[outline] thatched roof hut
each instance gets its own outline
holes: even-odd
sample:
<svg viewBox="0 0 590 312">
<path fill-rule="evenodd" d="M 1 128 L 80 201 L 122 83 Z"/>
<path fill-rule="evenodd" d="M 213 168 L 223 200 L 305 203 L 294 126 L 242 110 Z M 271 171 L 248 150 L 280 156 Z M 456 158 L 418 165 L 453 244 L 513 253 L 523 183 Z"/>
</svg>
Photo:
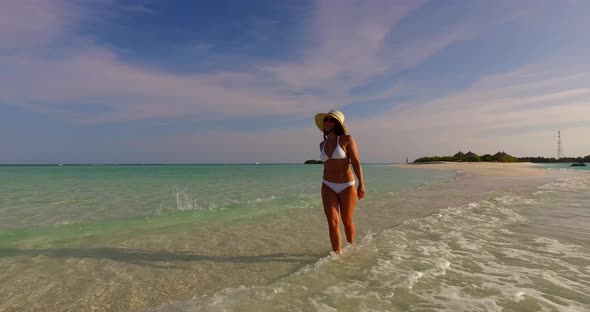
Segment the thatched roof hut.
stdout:
<svg viewBox="0 0 590 312">
<path fill-rule="evenodd" d="M 503 151 L 501 153 L 500 151 L 495 154 L 491 156 L 495 158 L 500 158 L 509 156 L 508 154 Z"/>
<path fill-rule="evenodd" d="M 477 157 L 478 155 L 470 151 L 469 152 L 465 154 L 465 157 L 469 158 L 472 157 Z"/>
<path fill-rule="evenodd" d="M 512 156 L 508 154 L 503 151 L 501 153 L 499 150 L 499 152 L 493 155 L 492 156 L 493 159 L 500 162 L 504 162 L 508 160 L 509 158 L 513 158 Z"/>
<path fill-rule="evenodd" d="M 460 151 L 453 156 L 453 157 L 457 158 L 461 158 L 465 157 L 465 154 Z"/>
</svg>

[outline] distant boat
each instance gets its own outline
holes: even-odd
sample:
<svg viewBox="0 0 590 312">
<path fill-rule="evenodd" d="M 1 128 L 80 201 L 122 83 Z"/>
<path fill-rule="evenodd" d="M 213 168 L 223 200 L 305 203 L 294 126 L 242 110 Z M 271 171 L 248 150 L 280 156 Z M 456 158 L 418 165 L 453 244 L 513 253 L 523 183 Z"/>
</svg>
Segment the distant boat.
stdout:
<svg viewBox="0 0 590 312">
<path fill-rule="evenodd" d="M 574 166 L 576 167 L 579 166 L 581 167 L 582 166 L 586 166 L 586 164 L 581 162 L 579 163 L 574 163 L 569 166 L 575 167 Z"/>
<path fill-rule="evenodd" d="M 58 166 L 62 166 L 64 165 L 60 163 L 59 165 L 58 163 Z"/>
<path fill-rule="evenodd" d="M 254 165 L 258 165 L 261 163 L 259 162 L 253 162 Z"/>
</svg>

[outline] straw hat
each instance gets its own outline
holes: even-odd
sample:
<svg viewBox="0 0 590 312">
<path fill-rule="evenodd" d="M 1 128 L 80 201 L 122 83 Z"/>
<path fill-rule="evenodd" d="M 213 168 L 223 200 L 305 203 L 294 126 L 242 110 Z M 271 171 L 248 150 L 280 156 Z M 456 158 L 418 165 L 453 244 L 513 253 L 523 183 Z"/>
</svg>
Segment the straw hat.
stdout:
<svg viewBox="0 0 590 312">
<path fill-rule="evenodd" d="M 329 115 L 337 120 L 341 125 L 343 129 L 345 135 L 347 132 L 347 128 L 344 123 L 345 118 L 344 114 L 341 111 L 333 109 L 335 110 L 331 110 L 327 113 L 320 113 L 316 114 L 315 119 L 316 124 L 319 129 L 323 132 L 324 131 L 323 122 L 324 118 L 328 115 Z"/>
</svg>

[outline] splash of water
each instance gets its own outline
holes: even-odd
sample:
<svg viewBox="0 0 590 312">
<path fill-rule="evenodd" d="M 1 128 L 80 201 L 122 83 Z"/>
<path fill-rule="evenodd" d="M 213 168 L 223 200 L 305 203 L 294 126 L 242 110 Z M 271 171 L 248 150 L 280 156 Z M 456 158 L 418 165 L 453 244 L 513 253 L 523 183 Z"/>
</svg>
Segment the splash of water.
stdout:
<svg viewBox="0 0 590 312">
<path fill-rule="evenodd" d="M 196 200 L 192 199 L 189 194 L 185 191 L 184 190 L 176 189 L 176 208 L 181 211 L 187 211 L 196 210 L 200 209 L 198 204 Z"/>
</svg>

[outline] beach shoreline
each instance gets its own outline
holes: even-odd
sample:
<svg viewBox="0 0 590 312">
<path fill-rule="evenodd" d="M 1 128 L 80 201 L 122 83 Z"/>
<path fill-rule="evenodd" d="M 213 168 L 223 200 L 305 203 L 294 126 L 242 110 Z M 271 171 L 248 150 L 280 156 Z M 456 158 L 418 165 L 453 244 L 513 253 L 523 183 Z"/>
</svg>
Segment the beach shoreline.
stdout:
<svg viewBox="0 0 590 312">
<path fill-rule="evenodd" d="M 529 162 L 509 163 L 487 162 L 433 162 L 431 163 L 421 163 L 399 164 L 393 165 L 399 168 L 426 169 L 449 170 L 463 171 L 463 172 L 477 175 L 488 176 L 520 177 L 539 176 L 545 176 L 550 174 L 550 170 L 544 169 L 541 165 Z"/>
<path fill-rule="evenodd" d="M 552 306 L 543 296 L 557 296 L 571 306 L 580 307 L 588 297 L 571 298 L 559 296 L 561 289 L 582 294 L 583 275 L 573 277 L 570 284 L 539 289 L 532 286 L 519 286 L 518 281 L 534 279 L 548 265 L 575 268 L 579 263 L 564 263 L 562 252 L 589 255 L 584 215 L 590 182 L 585 175 L 528 164 L 489 164 L 498 175 L 498 169 L 534 166 L 548 172 L 546 176 L 485 176 L 468 173 L 465 167 L 474 169 L 486 164 L 441 164 L 406 165 L 411 168 L 454 167 L 449 170 L 411 170 L 396 168 L 390 164 L 368 165 L 363 168 L 371 194 L 359 202 L 355 215 L 357 245 L 339 258 L 328 256 L 331 249 L 317 183 L 321 170 L 312 166 L 175 166 L 124 168 L 102 168 L 69 167 L 66 175 L 54 176 L 50 167 L 7 169 L 0 193 L 7 202 L 4 206 L 19 209 L 2 217 L 0 231 L 0 271 L 4 272 L 0 288 L 0 311 L 45 311 L 98 310 L 123 311 L 281 310 L 288 305 L 303 311 L 314 310 L 318 302 L 339 311 L 386 310 L 393 306 L 409 306 L 415 303 L 404 296 L 411 290 L 430 308 L 451 304 L 455 310 L 480 310 L 493 299 L 499 306 L 514 310 L 532 310 L 542 304 Z M 472 282 L 489 285 L 496 297 L 472 292 Z M 15 177 L 27 174 L 35 176 L 25 189 Z M 521 292 L 527 294 L 528 301 L 512 302 L 510 298 Z M 358 291 L 352 301 L 342 301 L 342 293 Z M 41 219 L 29 217 L 42 209 L 52 209 Z M 106 193 L 116 195 L 107 205 L 100 205 Z M 515 278 L 500 281 L 489 270 Z M 243 184 L 244 171 L 258 176 Z M 42 197 L 37 192 L 41 185 L 52 185 Z M 513 255 L 532 260 L 522 265 Z M 79 191 L 70 187 L 74 182 L 83 185 Z M 551 279 L 561 281 L 560 272 L 555 272 Z M 375 293 L 388 301 L 374 301 Z M 136 212 L 122 214 L 125 207 Z M 457 295 L 468 300 L 457 302 Z M 447 296 L 449 288 L 458 290 Z M 63 221 L 54 225 L 47 221 Z M 467 267 L 462 263 L 476 263 Z"/>
</svg>

